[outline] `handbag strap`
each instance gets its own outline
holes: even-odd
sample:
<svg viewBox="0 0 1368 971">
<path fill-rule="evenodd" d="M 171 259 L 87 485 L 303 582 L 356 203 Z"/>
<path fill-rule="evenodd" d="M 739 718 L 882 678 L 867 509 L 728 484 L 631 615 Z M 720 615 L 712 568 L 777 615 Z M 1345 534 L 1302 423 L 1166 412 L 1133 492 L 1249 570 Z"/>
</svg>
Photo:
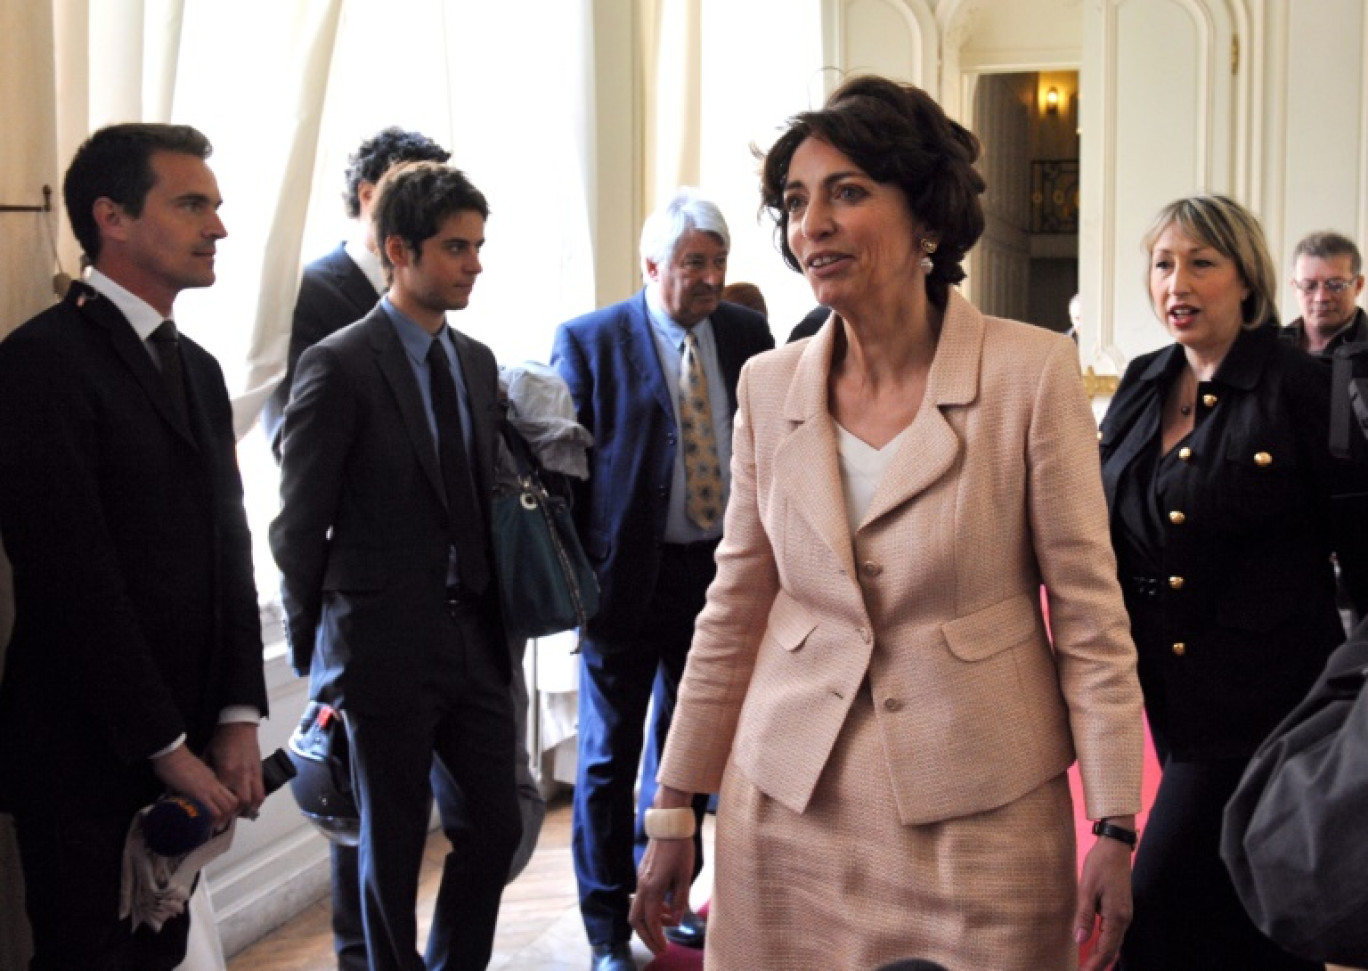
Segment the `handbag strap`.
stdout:
<svg viewBox="0 0 1368 971">
<path fill-rule="evenodd" d="M 538 465 L 528 443 L 506 418 L 500 421 L 500 433 L 515 463 L 520 480 L 532 479 L 537 485 L 541 485 Z"/>
</svg>

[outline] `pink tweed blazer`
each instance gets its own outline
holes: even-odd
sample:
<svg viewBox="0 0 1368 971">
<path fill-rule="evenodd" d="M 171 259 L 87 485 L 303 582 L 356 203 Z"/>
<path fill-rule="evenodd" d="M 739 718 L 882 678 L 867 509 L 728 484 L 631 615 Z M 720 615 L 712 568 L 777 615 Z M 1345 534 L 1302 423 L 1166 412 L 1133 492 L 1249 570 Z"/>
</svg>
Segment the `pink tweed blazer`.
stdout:
<svg viewBox="0 0 1368 971">
<path fill-rule="evenodd" d="M 729 761 L 763 792 L 797 813 L 805 809 L 863 680 L 868 678 L 902 823 L 927 824 L 1005 805 L 1080 761 L 1088 816 L 1095 818 L 1139 811 L 1142 757 L 1141 698 L 1127 616 L 1119 589 L 1099 471 L 1095 423 L 1082 386 L 1076 349 L 1068 338 L 1017 322 L 984 316 L 952 290 L 923 403 L 853 537 L 846 521 L 834 424 L 826 404 L 835 320 L 813 338 L 752 358 L 741 374 L 733 446 L 732 487 L 715 581 L 700 615 L 659 778 L 682 791 L 716 791 Z M 1053 646 L 1040 609 L 1040 584 L 1048 589 Z"/>
</svg>

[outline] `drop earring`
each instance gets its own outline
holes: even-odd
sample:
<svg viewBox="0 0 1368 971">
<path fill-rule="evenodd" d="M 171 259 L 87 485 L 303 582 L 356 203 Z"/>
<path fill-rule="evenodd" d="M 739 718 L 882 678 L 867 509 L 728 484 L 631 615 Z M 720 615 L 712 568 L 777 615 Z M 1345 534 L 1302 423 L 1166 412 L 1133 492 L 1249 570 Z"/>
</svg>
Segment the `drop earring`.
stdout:
<svg viewBox="0 0 1368 971">
<path fill-rule="evenodd" d="M 919 261 L 919 266 L 923 273 L 928 275 L 934 270 L 934 264 L 930 257 L 937 251 L 938 245 L 934 239 L 927 237 L 922 240 L 920 244 L 924 254 Z"/>
</svg>

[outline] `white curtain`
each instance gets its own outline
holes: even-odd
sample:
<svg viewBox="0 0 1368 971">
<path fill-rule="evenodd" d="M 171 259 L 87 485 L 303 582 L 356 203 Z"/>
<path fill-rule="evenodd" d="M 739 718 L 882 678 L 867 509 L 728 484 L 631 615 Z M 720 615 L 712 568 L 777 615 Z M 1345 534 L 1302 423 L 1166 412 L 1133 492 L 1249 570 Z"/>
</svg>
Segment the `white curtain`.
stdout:
<svg viewBox="0 0 1368 971">
<path fill-rule="evenodd" d="M 230 235 L 219 247 L 218 282 L 212 289 L 184 292 L 177 305 L 187 332 L 209 348 L 224 366 L 234 398 L 235 427 L 240 438 L 250 431 L 261 406 L 284 372 L 291 314 L 299 278 L 300 254 L 326 96 L 344 0 L 237 0 L 233 3 L 190 3 L 182 27 L 172 118 L 199 126 L 216 145 L 212 163 L 225 200 L 222 214 Z"/>
<path fill-rule="evenodd" d="M 778 257 L 769 221 L 758 221 L 758 164 L 750 148 L 767 149 L 789 115 L 822 105 L 826 78 L 822 57 L 822 0 L 641 0 L 644 62 L 647 212 L 682 184 L 696 185 L 722 208 L 733 237 L 727 280 L 756 282 L 765 295 L 779 340 L 814 305 L 808 286 Z"/>
</svg>

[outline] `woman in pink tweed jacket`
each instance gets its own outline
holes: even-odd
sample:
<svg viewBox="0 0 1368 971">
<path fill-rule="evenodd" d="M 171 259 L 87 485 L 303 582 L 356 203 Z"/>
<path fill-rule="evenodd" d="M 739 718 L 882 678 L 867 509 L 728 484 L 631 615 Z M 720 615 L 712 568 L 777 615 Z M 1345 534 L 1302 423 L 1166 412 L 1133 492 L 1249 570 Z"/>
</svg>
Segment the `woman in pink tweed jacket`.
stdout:
<svg viewBox="0 0 1368 971">
<path fill-rule="evenodd" d="M 714 584 L 701 614 L 661 770 L 656 832 L 673 837 L 672 813 L 698 791 L 719 791 L 715 889 L 706 950 L 710 968 L 868 968 L 900 958 L 930 958 L 955 971 L 1037 971 L 1075 967 L 1078 943 L 1096 932 L 1089 970 L 1110 965 L 1130 916 L 1128 836 L 1140 803 L 1142 727 L 1134 654 L 1110 545 L 1092 421 L 1072 341 L 1040 329 L 982 315 L 955 291 L 963 256 L 982 230 L 977 141 L 918 89 L 874 77 L 847 81 L 819 111 L 797 115 L 766 158 L 763 190 L 789 264 L 807 275 L 818 301 L 835 312 L 815 337 L 753 359 L 742 373 L 734 435 L 732 491 Z M 632 922 L 649 947 L 663 950 L 661 924 L 678 918 L 688 893 L 690 841 L 659 837 L 642 860 Z M 1089 852 L 1078 882 L 1067 767 L 1079 758 L 1088 814 L 1109 827 Z M 1038 598 L 1042 582 L 1048 590 L 1054 642 L 1048 637 Z"/>
</svg>

